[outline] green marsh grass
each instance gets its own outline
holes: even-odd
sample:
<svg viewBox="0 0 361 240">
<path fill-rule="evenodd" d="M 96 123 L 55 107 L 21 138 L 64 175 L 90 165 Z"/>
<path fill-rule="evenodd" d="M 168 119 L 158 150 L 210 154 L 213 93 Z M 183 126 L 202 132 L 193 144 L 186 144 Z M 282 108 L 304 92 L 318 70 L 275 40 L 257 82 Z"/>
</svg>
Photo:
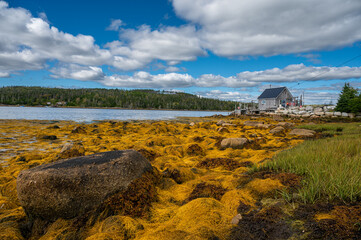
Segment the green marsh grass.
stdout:
<svg viewBox="0 0 361 240">
<path fill-rule="evenodd" d="M 275 156 L 273 160 L 260 167 L 260 170 L 269 169 L 280 172 L 288 172 L 303 175 L 302 188 L 299 189 L 298 196 L 304 203 L 313 203 L 319 200 L 354 202 L 361 199 L 361 123 L 338 123 L 336 124 L 304 125 L 299 127 L 314 130 L 320 132 L 335 135 L 334 137 L 314 140 L 308 140 L 297 146 L 291 149 L 281 152 Z"/>
</svg>

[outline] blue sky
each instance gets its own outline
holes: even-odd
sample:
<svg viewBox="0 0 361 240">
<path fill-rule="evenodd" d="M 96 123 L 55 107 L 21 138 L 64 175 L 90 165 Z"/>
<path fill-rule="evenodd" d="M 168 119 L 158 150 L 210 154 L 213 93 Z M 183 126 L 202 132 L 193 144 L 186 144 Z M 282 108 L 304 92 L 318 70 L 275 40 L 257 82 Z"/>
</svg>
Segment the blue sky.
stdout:
<svg viewBox="0 0 361 240">
<path fill-rule="evenodd" d="M 266 87 L 288 86 L 295 97 L 304 92 L 306 104 L 337 102 L 338 94 L 346 81 L 356 88 L 361 88 L 361 0 L 320 0 L 316 2 L 311 0 L 157 0 L 153 1 L 145 0 L 105 0 L 99 1 L 71 0 L 54 1 L 38 0 L 0 0 L 0 86 L 37 86 L 71 88 L 85 88 L 89 87 L 135 89 L 140 88 L 183 91 L 206 97 L 240 101 L 254 101 Z"/>
</svg>

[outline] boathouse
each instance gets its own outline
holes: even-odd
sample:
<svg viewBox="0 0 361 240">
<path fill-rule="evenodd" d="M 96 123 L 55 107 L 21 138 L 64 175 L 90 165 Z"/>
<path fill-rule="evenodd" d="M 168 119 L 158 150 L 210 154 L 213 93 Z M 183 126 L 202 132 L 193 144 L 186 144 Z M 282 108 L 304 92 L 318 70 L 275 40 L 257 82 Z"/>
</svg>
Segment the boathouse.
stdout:
<svg viewBox="0 0 361 240">
<path fill-rule="evenodd" d="M 290 91 L 285 87 L 280 87 L 278 88 L 273 88 L 265 89 L 263 93 L 258 97 L 258 107 L 260 111 L 269 111 L 276 110 L 280 105 L 284 107 L 286 107 L 290 106 L 294 104 L 294 99 Z"/>
</svg>

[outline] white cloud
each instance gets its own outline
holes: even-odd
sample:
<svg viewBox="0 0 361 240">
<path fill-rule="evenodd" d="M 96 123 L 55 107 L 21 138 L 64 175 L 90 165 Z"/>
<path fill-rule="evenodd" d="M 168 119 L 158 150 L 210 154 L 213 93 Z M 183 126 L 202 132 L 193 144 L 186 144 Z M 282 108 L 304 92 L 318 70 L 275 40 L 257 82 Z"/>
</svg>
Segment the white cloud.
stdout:
<svg viewBox="0 0 361 240">
<path fill-rule="evenodd" d="M 114 41 L 107 44 L 106 45 L 110 50 L 113 55 L 117 56 L 113 65 L 117 68 L 123 70 L 131 70 L 140 69 L 155 60 L 161 60 L 166 61 L 168 65 L 175 65 L 182 61 L 191 61 L 196 60 L 197 56 L 205 56 L 206 52 L 201 48 L 200 41 L 197 36 L 195 27 L 191 26 L 171 27 L 164 27 L 157 30 L 152 30 L 148 25 L 143 25 L 138 29 L 123 29 L 120 33 L 120 39 L 123 41 Z"/>
<path fill-rule="evenodd" d="M 0 70 L 11 71 L 41 69 L 45 67 L 45 63 L 49 60 L 57 60 L 61 62 L 88 65 L 99 65 L 113 62 L 113 57 L 108 50 L 102 49 L 95 45 L 93 37 L 80 34 L 76 36 L 59 31 L 56 27 L 50 26 L 47 22 L 40 18 L 34 18 L 29 11 L 22 8 L 9 8 L 6 2 L 0 0 Z M 47 15 L 41 14 L 43 17 Z"/>
<path fill-rule="evenodd" d="M 84 81 L 100 81 L 104 79 L 105 75 L 102 70 L 101 68 L 92 66 L 82 66 L 74 64 L 70 64 L 68 65 L 64 65 L 60 67 L 49 70 L 53 73 L 51 77 L 57 78 L 74 79 Z"/>
<path fill-rule="evenodd" d="M 252 87 L 260 84 L 253 81 L 249 81 L 248 79 L 240 79 L 236 76 L 226 77 L 228 78 L 218 75 L 209 74 L 205 74 L 200 76 L 197 80 L 197 86 L 204 87 L 221 87 L 219 86 L 235 88 L 246 87 Z"/>
<path fill-rule="evenodd" d="M 49 21 L 45 12 L 41 12 L 39 13 L 38 14 L 39 18 L 40 18 L 44 21 L 50 24 L 50 21 Z"/>
<path fill-rule="evenodd" d="M 123 20 L 117 19 L 113 19 L 112 18 L 111 23 L 106 29 L 106 30 L 113 31 L 119 31 L 121 26 L 122 26 L 126 25 L 121 21 Z"/>
<path fill-rule="evenodd" d="M 192 86 L 194 81 L 193 77 L 187 74 L 183 74 L 173 73 L 152 75 L 146 72 L 140 71 L 141 72 L 134 73 L 133 76 L 121 75 L 114 75 L 105 77 L 101 83 L 107 86 L 121 87 L 144 88 L 173 88 L 188 87 Z"/>
<path fill-rule="evenodd" d="M 306 81 L 329 80 L 344 79 L 361 78 L 361 67 L 329 67 L 325 66 L 321 67 L 308 66 L 308 67 L 303 64 L 293 64 L 295 65 L 290 65 L 282 69 L 276 68 L 260 71 L 249 72 L 249 71 L 242 72 L 237 74 L 237 79 L 254 82 L 287 82 Z"/>
<path fill-rule="evenodd" d="M 75 36 L 61 31 L 47 22 L 45 13 L 39 13 L 40 18 L 33 17 L 30 12 L 22 8 L 10 8 L 6 2 L 0 0 L 0 71 L 4 77 L 15 71 L 44 69 L 48 61 L 54 60 L 59 62 L 61 66 L 50 70 L 54 77 L 71 78 L 81 80 L 97 80 L 106 85 L 144 87 L 172 87 L 188 86 L 209 87 L 227 87 L 236 88 L 257 86 L 264 82 L 287 82 L 361 78 L 361 67 L 308 67 L 303 64 L 290 65 L 282 69 L 276 68 L 260 71 L 242 72 L 230 77 L 208 74 L 195 78 L 187 74 L 171 73 L 145 76 L 143 71 L 136 73 L 132 76 L 124 75 L 105 76 L 100 67 L 106 65 L 125 71 L 144 69 L 149 64 L 157 60 L 166 62 L 165 71 L 175 72 L 181 70 L 175 65 L 183 61 L 192 61 L 201 56 L 206 56 L 208 49 L 221 56 L 238 57 L 306 52 L 343 46 L 361 40 L 361 1 L 357 0 L 340 1 L 336 0 L 303 1 L 263 0 L 173 0 L 173 5 L 177 14 L 190 22 L 190 24 L 177 27 L 164 26 L 154 30 L 145 24 L 137 29 L 120 29 L 123 23 L 120 19 L 113 20 L 108 29 L 120 31 L 118 41 L 109 42 L 103 49 L 99 47 L 92 36 L 79 34 Z M 317 60 L 318 55 L 302 54 L 300 56 L 312 60 Z"/>
<path fill-rule="evenodd" d="M 301 89 L 297 90 L 295 90 L 291 91 L 294 97 L 295 96 L 300 96 L 303 92 L 304 94 L 304 103 L 308 105 L 309 104 L 329 104 L 331 101 L 333 104 L 337 103 L 339 96 L 339 92 L 331 91 L 325 91 L 327 90 L 321 91 L 304 91 Z"/>
<path fill-rule="evenodd" d="M 10 76 L 10 74 L 6 72 L 0 72 L 0 78 L 9 78 Z"/>
<path fill-rule="evenodd" d="M 122 87 L 147 88 L 170 88 L 191 87 L 191 86 L 208 88 L 217 87 L 242 88 L 257 87 L 258 85 L 262 89 L 268 87 L 268 85 L 261 86 L 261 84 L 270 82 L 279 84 L 302 81 L 332 80 L 361 78 L 361 67 L 308 67 L 303 64 L 290 65 L 282 69 L 276 68 L 260 71 L 256 71 L 252 72 L 248 71 L 238 73 L 236 76 L 224 77 L 219 75 L 207 74 L 202 75 L 197 79 L 188 74 L 170 73 L 153 75 L 148 72 L 143 71 L 135 72 L 132 76 L 115 74 L 107 77 L 103 72 L 101 68 L 93 66 L 82 66 L 75 64 L 63 64 L 62 66 L 51 69 L 52 77 L 59 78 L 65 78 L 81 80 L 89 80 L 98 81 L 102 84 L 107 86 Z M 272 83 L 272 87 L 276 87 L 276 85 Z"/>
<path fill-rule="evenodd" d="M 345 46 L 361 40 L 361 29 L 359 25 L 361 21 L 361 1 L 357 0 L 342 1 L 338 0 L 320 0 L 316 1 L 310 0 L 292 0 L 288 1 L 278 0 L 173 0 L 174 9 L 179 16 L 200 27 L 198 33 L 202 43 L 202 47 L 209 49 L 217 55 L 230 57 L 241 56 L 274 55 L 307 52 L 314 50 L 321 50 Z"/>
<path fill-rule="evenodd" d="M 206 98 L 213 98 L 223 100 L 227 100 L 241 102 L 249 102 L 257 98 L 255 97 L 257 96 L 250 95 L 252 94 L 236 91 L 238 92 L 230 91 L 213 90 L 209 91 L 205 91 L 197 92 L 196 94 Z"/>
<path fill-rule="evenodd" d="M 317 64 L 321 63 L 320 56 L 319 54 L 313 54 L 309 53 L 307 54 L 297 54 L 298 57 L 302 57 L 308 59 L 306 60 L 315 64 Z"/>
<path fill-rule="evenodd" d="M 170 66 L 164 69 L 166 70 L 164 71 L 169 72 L 177 72 L 181 70 L 177 67 L 173 66 Z"/>
<path fill-rule="evenodd" d="M 121 33 L 120 37 L 129 42 L 129 46 L 131 50 L 148 54 L 153 58 L 171 62 L 176 61 L 189 61 L 196 60 L 196 56 L 203 56 L 207 53 L 201 48 L 199 39 L 196 36 L 196 30 L 193 26 L 170 27 L 166 27 L 156 30 L 151 31 L 150 26 L 143 25 L 138 30 L 128 29 Z"/>
</svg>

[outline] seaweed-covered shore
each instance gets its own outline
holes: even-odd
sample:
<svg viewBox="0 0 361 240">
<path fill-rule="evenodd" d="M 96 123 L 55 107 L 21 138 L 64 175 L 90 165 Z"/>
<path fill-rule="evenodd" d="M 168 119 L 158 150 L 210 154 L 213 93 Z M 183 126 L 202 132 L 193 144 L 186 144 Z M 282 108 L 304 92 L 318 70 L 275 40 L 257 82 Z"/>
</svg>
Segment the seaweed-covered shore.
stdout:
<svg viewBox="0 0 361 240">
<path fill-rule="evenodd" d="M 359 206 L 346 209 L 325 204 L 311 206 L 286 202 L 280 195 L 282 190 L 292 191 L 301 185 L 302 176 L 285 173 L 261 172 L 249 174 L 251 168 L 269 160 L 278 152 L 292 147 L 304 141 L 300 135 L 290 135 L 293 126 L 300 122 L 280 122 L 270 118 L 245 119 L 228 117 L 220 118 L 181 119 L 177 121 L 142 121 L 124 122 L 108 121 L 85 124 L 63 121 L 0 120 L 0 194 L 0 239 L 164 239 L 302 239 L 327 237 L 332 238 L 338 234 L 328 235 L 332 226 L 346 227 L 355 222 L 336 225 L 335 216 L 347 215 L 348 210 L 356 217 L 351 221 L 358 221 Z M 147 208 L 131 211 L 115 211 L 107 216 L 94 219 L 59 219 L 45 223 L 35 223 L 31 226 L 26 226 L 27 217 L 17 198 L 16 179 L 20 171 L 44 164 L 67 158 L 123 149 L 134 149 L 141 153 L 161 175 L 152 188 L 156 193 L 156 197 L 149 197 L 151 204 Z M 247 143 L 239 146 L 223 143 L 223 139 L 246 139 Z M 348 238 L 355 238 L 355 229 L 351 229 Z M 131 196 L 133 203 L 138 201 L 136 196 Z M 277 126 L 279 131 L 270 131 Z M 117 201 L 112 202 L 116 209 Z M 142 203 L 133 205 L 141 207 Z"/>
</svg>

